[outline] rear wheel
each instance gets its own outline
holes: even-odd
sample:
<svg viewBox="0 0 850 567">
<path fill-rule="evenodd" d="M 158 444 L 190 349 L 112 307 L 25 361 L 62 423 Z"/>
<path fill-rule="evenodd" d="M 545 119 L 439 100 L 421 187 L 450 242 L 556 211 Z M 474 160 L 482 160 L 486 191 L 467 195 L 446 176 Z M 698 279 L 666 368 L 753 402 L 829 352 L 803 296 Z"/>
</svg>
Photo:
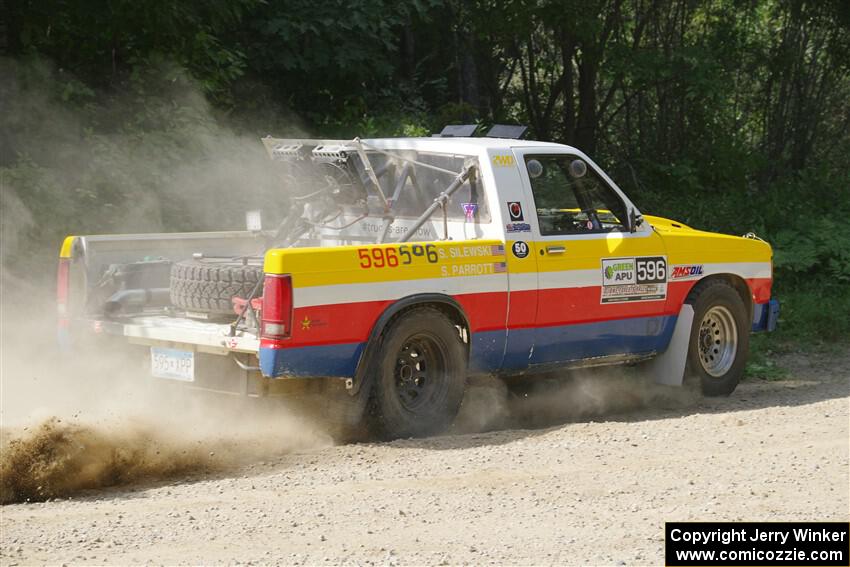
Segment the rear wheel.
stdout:
<svg viewBox="0 0 850 567">
<path fill-rule="evenodd" d="M 376 380 L 372 400 L 372 417 L 378 433 L 389 438 L 432 436 L 447 428 L 455 418 L 462 402 L 466 381 L 466 351 L 457 328 L 443 313 L 431 308 L 418 308 L 407 313 L 393 323 L 384 335 L 378 359 Z"/>
<path fill-rule="evenodd" d="M 689 300 L 695 310 L 689 346 L 687 369 L 689 376 L 699 379 L 702 392 L 707 396 L 726 396 L 732 393 L 742 378 L 745 368 L 749 345 L 748 310 L 738 292 L 725 280 L 712 280 L 696 289 Z"/>
</svg>

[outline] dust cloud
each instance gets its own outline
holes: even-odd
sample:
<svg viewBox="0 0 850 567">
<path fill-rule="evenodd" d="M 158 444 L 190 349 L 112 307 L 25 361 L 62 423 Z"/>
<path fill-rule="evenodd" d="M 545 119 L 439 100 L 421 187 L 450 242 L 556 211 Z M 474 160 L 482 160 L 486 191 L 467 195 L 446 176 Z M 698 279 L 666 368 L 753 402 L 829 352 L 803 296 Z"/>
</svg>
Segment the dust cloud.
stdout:
<svg viewBox="0 0 850 567">
<path fill-rule="evenodd" d="M 106 343 L 93 351 L 87 348 L 64 354 L 53 347 L 49 317 L 39 309 L 28 311 L 29 322 L 2 336 L 2 379 L 0 383 L 0 503 L 34 501 L 74 495 L 82 490 L 134 483 L 154 483 L 177 476 L 223 472 L 248 463 L 275 458 L 293 452 L 309 451 L 335 444 L 331 433 L 299 408 L 282 400 L 206 394 L 148 377 L 145 352 L 124 351 Z M 14 310 L 17 321 L 23 320 L 21 309 Z"/>
<path fill-rule="evenodd" d="M 599 418 L 611 419 L 615 416 L 647 409 L 659 410 L 689 407 L 703 399 L 695 387 L 674 387 L 658 385 L 641 367 L 613 367 L 554 372 L 538 376 L 527 376 L 508 382 L 494 378 L 484 377 L 473 380 L 470 385 L 462 408 L 452 430 L 458 433 L 469 433 L 507 428 L 538 428 L 571 422 Z"/>
<path fill-rule="evenodd" d="M 149 378 L 141 354 L 103 348 L 64 354 L 45 347 L 39 359 L 34 357 L 31 347 L 14 350 L 14 341 L 3 335 L 2 408 L 0 434 L 0 504 L 48 499 L 73 495 L 82 490 L 133 483 L 144 484 L 193 473 L 206 474 L 227 471 L 258 460 L 272 459 L 293 452 L 308 451 L 333 445 L 333 436 L 298 407 L 279 399 L 262 399 L 206 394 Z M 33 329 L 20 335 L 20 340 L 35 335 Z"/>
<path fill-rule="evenodd" d="M 176 475 L 215 472 L 286 453 L 327 446 L 333 442 L 328 433 L 294 408 L 269 400 L 212 399 L 151 384 L 144 356 L 123 351 L 121 345 L 104 342 L 94 349 L 60 353 L 56 339 L 55 274 L 59 247 L 65 235 L 145 232 L 244 229 L 244 211 L 262 207 L 266 221 L 275 219 L 287 205 L 286 193 L 260 142 L 261 135 L 303 135 L 292 117 L 255 117 L 252 126 L 234 124 L 211 108 L 198 86 L 178 67 L 172 64 L 96 94 L 67 72 L 38 61 L 16 61 L 0 58 L 0 275 L 0 503 L 43 500 L 75 494 L 80 490 L 132 483 L 156 482 Z"/>
</svg>

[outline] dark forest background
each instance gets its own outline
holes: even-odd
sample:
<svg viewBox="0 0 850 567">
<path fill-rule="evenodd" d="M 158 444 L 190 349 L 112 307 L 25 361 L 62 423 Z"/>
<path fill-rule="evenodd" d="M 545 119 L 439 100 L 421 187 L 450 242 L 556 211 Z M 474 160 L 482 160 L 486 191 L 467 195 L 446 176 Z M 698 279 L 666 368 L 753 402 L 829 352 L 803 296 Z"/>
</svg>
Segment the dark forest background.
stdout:
<svg viewBox="0 0 850 567">
<path fill-rule="evenodd" d="M 529 138 L 567 143 L 588 152 L 646 212 L 679 219 L 695 227 L 738 234 L 753 231 L 775 245 L 776 294 L 784 301 L 781 338 L 806 342 L 845 341 L 850 334 L 850 2 L 844 0 L 513 0 L 424 0 L 409 2 L 386 0 L 209 0 L 202 2 L 103 0 L 6 0 L 0 8 L 0 178 L 4 195 L 4 270 L 31 269 L 32 250 L 55 250 L 64 233 L 189 230 L 242 221 L 243 206 L 223 204 L 239 192 L 245 200 L 269 198 L 270 178 L 262 174 L 260 135 L 307 135 L 330 137 L 428 135 L 451 123 L 521 123 L 530 126 Z M 254 191 L 238 187 L 249 178 Z"/>
</svg>

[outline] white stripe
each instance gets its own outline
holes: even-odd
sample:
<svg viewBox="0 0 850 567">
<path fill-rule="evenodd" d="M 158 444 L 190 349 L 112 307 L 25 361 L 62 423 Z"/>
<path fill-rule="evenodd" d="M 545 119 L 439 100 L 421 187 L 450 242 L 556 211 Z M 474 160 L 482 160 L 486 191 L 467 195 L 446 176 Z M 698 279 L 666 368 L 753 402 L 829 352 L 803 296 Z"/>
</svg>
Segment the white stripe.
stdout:
<svg viewBox="0 0 850 567">
<path fill-rule="evenodd" d="M 470 293 L 503 292 L 507 290 L 506 273 L 477 276 L 465 276 L 397 281 L 302 287 L 293 290 L 293 301 L 296 308 L 300 307 L 372 301 L 394 300 L 420 293 L 440 293 L 451 295 Z"/>
<path fill-rule="evenodd" d="M 509 273 L 509 289 L 512 291 L 523 291 L 536 290 L 538 287 L 538 273 L 534 272 L 522 272 L 520 273 Z"/>
<path fill-rule="evenodd" d="M 573 288 L 580 287 L 598 286 L 602 285 L 602 271 L 601 264 L 599 269 L 568 270 L 564 271 L 548 272 L 541 272 L 539 275 L 540 280 L 539 289 Z"/>
<path fill-rule="evenodd" d="M 733 262 L 731 263 L 722 263 L 704 264 L 704 274 L 709 275 L 723 273 L 732 273 L 746 279 L 755 278 L 772 278 L 771 262 Z M 698 265 L 698 262 L 694 262 L 693 265 Z M 678 265 L 686 265 L 684 264 L 675 264 Z"/>
</svg>

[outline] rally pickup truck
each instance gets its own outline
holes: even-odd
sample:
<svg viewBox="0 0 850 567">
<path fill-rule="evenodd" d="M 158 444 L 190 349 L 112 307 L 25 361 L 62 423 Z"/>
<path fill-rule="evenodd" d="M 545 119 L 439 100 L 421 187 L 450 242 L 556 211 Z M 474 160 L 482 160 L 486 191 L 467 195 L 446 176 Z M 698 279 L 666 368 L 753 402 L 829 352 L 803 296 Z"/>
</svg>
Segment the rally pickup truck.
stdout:
<svg viewBox="0 0 850 567">
<path fill-rule="evenodd" d="M 61 248 L 57 287 L 61 342 L 72 345 L 84 336 L 124 343 L 140 351 L 153 377 L 184 382 L 187 386 L 261 397 L 280 383 L 331 383 L 352 402 L 341 412 L 369 420 L 388 437 L 431 435 L 448 426 L 459 410 L 468 378 L 480 374 L 514 378 L 564 368 L 640 363 L 662 383 L 681 384 L 689 376 L 707 396 L 729 395 L 744 373 L 750 332 L 774 329 L 780 306 L 772 296 L 772 247 L 752 234 L 742 237 L 700 231 L 678 222 L 642 213 L 603 171 L 580 150 L 560 144 L 500 138 L 456 137 L 334 140 L 266 139 L 262 141 L 278 173 L 289 213 L 274 227 L 263 229 L 261 212 L 249 212 L 246 231 L 160 234 L 68 236 Z"/>
</svg>

